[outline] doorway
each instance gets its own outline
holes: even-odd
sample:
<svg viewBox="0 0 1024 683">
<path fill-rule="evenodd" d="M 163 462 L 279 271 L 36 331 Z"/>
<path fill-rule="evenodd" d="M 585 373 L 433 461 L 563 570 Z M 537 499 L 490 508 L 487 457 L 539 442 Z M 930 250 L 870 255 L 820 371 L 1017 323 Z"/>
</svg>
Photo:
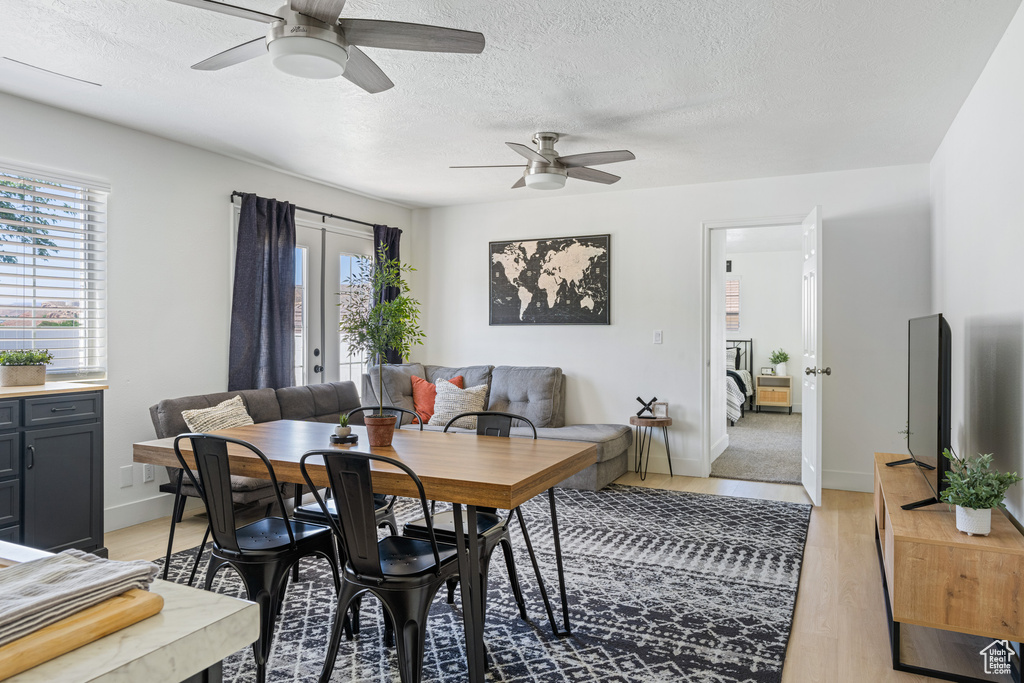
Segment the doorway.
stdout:
<svg viewBox="0 0 1024 683">
<path fill-rule="evenodd" d="M 815 505 L 820 502 L 821 461 L 821 400 L 816 371 L 820 333 L 820 212 L 817 207 L 806 216 L 789 216 L 749 220 L 704 222 L 703 357 L 704 367 L 703 476 L 802 484 Z"/>
</svg>

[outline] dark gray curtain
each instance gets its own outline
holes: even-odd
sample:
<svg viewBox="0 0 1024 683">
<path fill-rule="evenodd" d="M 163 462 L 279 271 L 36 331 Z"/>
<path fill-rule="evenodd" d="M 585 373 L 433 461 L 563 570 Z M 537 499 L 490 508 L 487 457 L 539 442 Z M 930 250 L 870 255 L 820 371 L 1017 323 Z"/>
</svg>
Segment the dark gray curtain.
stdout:
<svg viewBox="0 0 1024 683">
<path fill-rule="evenodd" d="M 295 207 L 289 203 L 246 194 L 242 197 L 236 253 L 230 339 L 228 391 L 285 387 L 294 385 L 294 375 Z"/>
<path fill-rule="evenodd" d="M 374 225 L 374 258 L 375 266 L 379 258 L 381 247 L 384 247 L 387 260 L 400 260 L 400 238 L 403 230 L 383 225 Z M 378 301 L 383 302 L 392 301 L 401 294 L 399 288 L 389 287 L 377 293 Z M 388 363 L 397 364 L 402 363 L 403 359 L 395 349 L 389 349 L 385 355 Z"/>
</svg>

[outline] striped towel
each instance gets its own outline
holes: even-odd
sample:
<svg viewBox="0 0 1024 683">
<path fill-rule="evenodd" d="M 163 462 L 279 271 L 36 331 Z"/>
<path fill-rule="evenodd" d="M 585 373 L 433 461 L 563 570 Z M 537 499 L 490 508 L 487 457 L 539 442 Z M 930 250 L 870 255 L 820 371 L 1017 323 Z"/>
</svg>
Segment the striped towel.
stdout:
<svg viewBox="0 0 1024 683">
<path fill-rule="evenodd" d="M 148 589 L 158 570 L 157 565 L 146 561 L 121 562 L 108 560 L 77 550 L 67 550 L 59 554 L 27 562 L 0 570 L 0 647 L 10 642 L 131 589 Z"/>
</svg>

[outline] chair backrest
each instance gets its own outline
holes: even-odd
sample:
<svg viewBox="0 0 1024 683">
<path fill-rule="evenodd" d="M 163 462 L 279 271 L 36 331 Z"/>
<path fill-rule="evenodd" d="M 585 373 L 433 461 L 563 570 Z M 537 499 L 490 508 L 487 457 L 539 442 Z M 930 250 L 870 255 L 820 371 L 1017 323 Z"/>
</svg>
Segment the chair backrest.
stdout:
<svg viewBox="0 0 1024 683">
<path fill-rule="evenodd" d="M 255 446 L 247 442 L 233 438 L 197 433 L 186 433 L 176 437 L 174 443 L 175 454 L 182 468 L 200 495 L 205 505 L 214 542 L 222 550 L 242 555 L 235 532 L 236 526 L 232 496 L 228 444 L 236 444 L 247 449 L 257 455 L 265 465 L 283 517 L 292 547 L 295 548 L 295 540 L 273 468 L 268 458 Z M 181 452 L 179 444 L 184 439 L 190 440 L 198 479 Z"/>
<path fill-rule="evenodd" d="M 375 460 L 389 464 L 405 472 L 413 481 L 418 491 L 423 515 L 426 520 L 437 572 L 441 571 L 440 558 L 423 484 L 413 470 L 403 463 L 393 458 L 348 450 L 314 450 L 304 453 L 300 460 L 300 471 L 330 525 L 340 540 L 346 560 L 356 574 L 364 578 L 384 580 L 378 549 L 378 539 L 370 461 Z M 337 514 L 332 515 L 309 474 L 307 459 L 322 456 Z"/>
<path fill-rule="evenodd" d="M 423 424 L 421 419 L 417 413 L 397 406 L 383 406 L 383 414 L 388 416 L 393 415 L 397 418 L 397 422 L 396 427 L 402 425 L 402 414 L 409 414 L 418 424 L 421 432 L 423 429 Z M 373 411 L 379 415 L 382 409 L 378 406 L 361 406 L 350 410 L 346 413 L 350 417 L 356 413 Z"/>
<path fill-rule="evenodd" d="M 477 416 L 477 435 L 509 437 L 513 420 L 529 425 L 533 433 L 533 438 L 537 439 L 536 429 L 532 422 L 524 416 L 494 411 L 478 411 L 458 414 L 449 421 L 444 428 L 445 433 L 458 420 L 464 417 Z"/>
</svg>

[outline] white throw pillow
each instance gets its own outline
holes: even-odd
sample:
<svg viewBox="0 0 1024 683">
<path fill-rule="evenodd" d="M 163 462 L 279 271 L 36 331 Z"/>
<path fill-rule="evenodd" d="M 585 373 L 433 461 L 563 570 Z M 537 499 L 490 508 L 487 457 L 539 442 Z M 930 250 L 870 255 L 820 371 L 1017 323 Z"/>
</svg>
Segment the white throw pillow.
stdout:
<svg viewBox="0 0 1024 683">
<path fill-rule="evenodd" d="M 182 411 L 182 416 L 188 428 L 195 433 L 204 433 L 241 426 L 251 425 L 255 423 L 247 412 L 241 396 L 239 395 L 227 400 L 211 408 Z"/>
<path fill-rule="evenodd" d="M 444 426 L 459 413 L 480 411 L 484 410 L 487 391 L 487 384 L 461 389 L 445 379 L 438 379 L 436 383 L 437 391 L 434 408 L 434 413 L 427 424 L 437 426 Z M 459 419 L 452 427 L 460 427 L 475 430 L 477 421 L 476 416 Z"/>
</svg>

